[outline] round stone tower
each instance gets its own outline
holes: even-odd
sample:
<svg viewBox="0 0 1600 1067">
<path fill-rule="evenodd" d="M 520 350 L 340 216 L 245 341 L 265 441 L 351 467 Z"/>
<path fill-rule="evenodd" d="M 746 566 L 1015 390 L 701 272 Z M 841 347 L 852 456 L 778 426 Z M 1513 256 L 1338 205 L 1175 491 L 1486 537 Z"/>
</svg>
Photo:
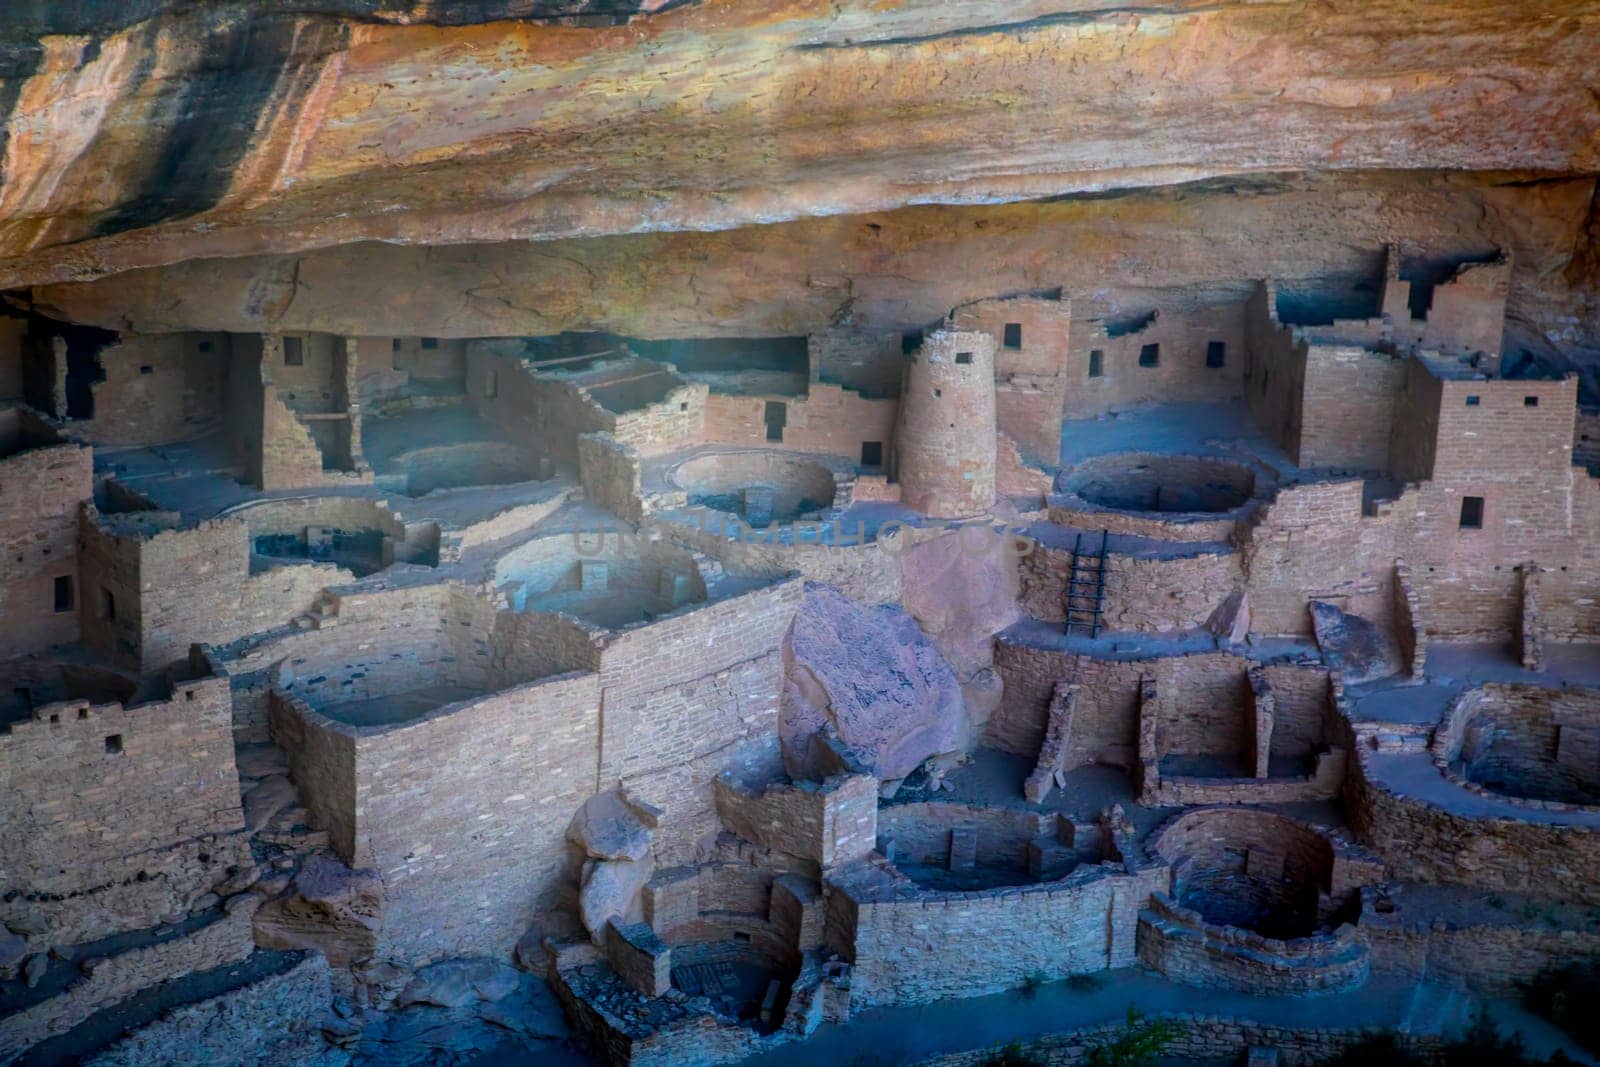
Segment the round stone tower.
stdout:
<svg viewBox="0 0 1600 1067">
<path fill-rule="evenodd" d="M 958 518 L 982 514 L 995 503 L 996 433 L 996 396 L 994 382 L 995 340 L 989 333 L 941 329 L 927 336 L 918 351 L 909 358 L 900 400 L 895 445 L 895 469 L 905 505 L 937 517 Z"/>
</svg>

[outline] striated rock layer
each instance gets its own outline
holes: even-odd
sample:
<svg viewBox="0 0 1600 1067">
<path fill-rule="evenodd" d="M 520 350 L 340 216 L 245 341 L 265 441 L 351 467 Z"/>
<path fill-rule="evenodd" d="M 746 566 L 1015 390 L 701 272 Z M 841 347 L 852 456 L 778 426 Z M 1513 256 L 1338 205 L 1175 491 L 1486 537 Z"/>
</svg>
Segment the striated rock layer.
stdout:
<svg viewBox="0 0 1600 1067">
<path fill-rule="evenodd" d="M 1600 47 L 1600 10 L 1583 0 L 1524 5 L 1473 0 L 1376 0 L 1358 5 L 1172 0 L 1136 7 L 1098 7 L 1079 0 L 704 0 L 681 4 L 462 0 L 437 4 L 315 0 L 278 4 L 44 4 L 29 0 L 0 15 L 0 114 L 6 115 L 0 194 L 0 289 L 203 258 L 300 251 L 371 240 L 436 245 L 733 227 L 806 217 L 878 211 L 913 203 L 986 203 L 1280 171 L 1406 169 L 1489 170 L 1593 174 L 1600 162 L 1600 112 L 1591 59 Z M 474 23 L 505 14 L 533 19 Z"/>
<path fill-rule="evenodd" d="M 71 320 L 146 332 L 187 330 L 322 330 L 353 335 L 514 336 L 597 329 L 644 337 L 790 336 L 845 322 L 869 328 L 908 329 L 933 321 L 958 303 L 1000 293 L 1065 287 L 1074 300 L 1075 321 L 1244 297 L 1258 278 L 1270 276 L 1309 295 L 1365 290 L 1374 299 L 1385 243 L 1398 242 L 1409 266 L 1426 273 L 1503 247 L 1514 259 L 1506 348 L 1584 361 L 1600 353 L 1593 249 L 1600 226 L 1592 178 L 1535 179 L 1525 174 L 1388 173 L 1278 175 L 1119 194 L 991 206 L 931 206 L 703 233 L 661 233 L 541 242 L 511 241 L 420 249 L 367 242 L 312 253 L 205 260 L 35 290 L 43 310 Z"/>
</svg>

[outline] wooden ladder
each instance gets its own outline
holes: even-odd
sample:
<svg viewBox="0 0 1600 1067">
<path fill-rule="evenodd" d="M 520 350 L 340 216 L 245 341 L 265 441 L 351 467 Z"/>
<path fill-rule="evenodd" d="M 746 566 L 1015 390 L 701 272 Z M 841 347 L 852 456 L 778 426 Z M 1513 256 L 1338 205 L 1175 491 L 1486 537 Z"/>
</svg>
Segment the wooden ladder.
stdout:
<svg viewBox="0 0 1600 1067">
<path fill-rule="evenodd" d="M 1086 552 L 1084 544 L 1085 534 L 1081 532 L 1076 536 L 1071 567 L 1066 587 L 1065 606 L 1065 633 L 1070 636 L 1076 627 L 1080 632 L 1087 629 L 1090 638 L 1098 638 L 1103 608 L 1105 573 L 1109 531 L 1103 531 L 1098 550 L 1092 548 Z"/>
</svg>

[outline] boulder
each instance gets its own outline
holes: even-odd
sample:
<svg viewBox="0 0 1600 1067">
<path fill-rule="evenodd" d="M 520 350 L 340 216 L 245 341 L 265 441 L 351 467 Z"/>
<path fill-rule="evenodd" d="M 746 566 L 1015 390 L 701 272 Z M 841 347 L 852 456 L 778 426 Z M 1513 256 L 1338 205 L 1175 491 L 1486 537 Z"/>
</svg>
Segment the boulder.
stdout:
<svg viewBox="0 0 1600 1067">
<path fill-rule="evenodd" d="M 653 873 L 653 863 L 648 860 L 591 861 L 584 871 L 579 898 L 579 911 L 585 927 L 596 944 L 603 944 L 607 923 L 614 920 L 620 924 L 641 921 L 643 917 L 641 895 L 643 887 Z"/>
<path fill-rule="evenodd" d="M 383 885 L 376 871 L 351 869 L 326 852 L 309 857 L 285 896 L 264 903 L 255 914 L 253 930 L 257 946 L 274 949 L 311 949 L 322 953 L 336 968 L 373 957 L 382 925 Z"/>
<path fill-rule="evenodd" d="M 1328 665 L 1341 673 L 1345 683 L 1360 683 L 1390 676 L 1402 670 L 1403 662 L 1398 643 L 1388 634 L 1366 619 L 1343 611 L 1335 605 L 1322 601 L 1311 601 L 1309 605 L 1317 643 Z"/>
<path fill-rule="evenodd" d="M 517 991 L 522 975 L 514 968 L 490 959 L 470 958 L 449 960 L 420 968 L 395 999 L 395 1006 L 401 1008 L 417 1004 L 427 1004 L 447 1008 L 456 1008 L 478 1001 L 498 1001 Z"/>
<path fill-rule="evenodd" d="M 848 763 L 883 779 L 901 779 L 931 757 L 962 751 L 971 735 L 960 684 L 948 663 L 910 615 L 896 606 L 864 607 L 829 586 L 809 583 L 784 646 L 786 674 L 778 727 L 786 769 L 794 777 L 820 780 L 840 767 L 818 735 L 830 726 Z"/>
<path fill-rule="evenodd" d="M 567 839 L 583 849 L 588 857 L 601 860 L 644 860 L 650 853 L 651 843 L 650 832 L 635 810 L 615 791 L 594 795 L 580 807 L 567 831 Z"/>
<path fill-rule="evenodd" d="M 909 548 L 901 556 L 903 605 L 950 665 L 959 683 L 972 732 L 977 735 L 999 704 L 1002 686 L 993 668 L 993 635 L 1018 620 L 1020 583 L 1016 536 L 981 524 L 971 524 Z"/>
<path fill-rule="evenodd" d="M 1206 623 L 1206 629 L 1220 640 L 1223 645 L 1244 643 L 1250 631 L 1251 615 L 1247 591 L 1236 588 L 1213 612 Z"/>
</svg>

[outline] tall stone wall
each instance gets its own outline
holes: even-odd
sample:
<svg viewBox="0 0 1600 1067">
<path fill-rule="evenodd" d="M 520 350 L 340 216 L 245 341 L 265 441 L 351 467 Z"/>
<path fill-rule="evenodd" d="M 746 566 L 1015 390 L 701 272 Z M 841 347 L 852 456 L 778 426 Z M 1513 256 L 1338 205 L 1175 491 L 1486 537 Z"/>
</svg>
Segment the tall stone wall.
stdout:
<svg viewBox="0 0 1600 1067">
<path fill-rule="evenodd" d="M 1387 470 L 1398 399 L 1406 373 L 1407 360 L 1354 345 L 1312 344 L 1306 349 L 1296 461 L 1302 468 L 1381 472 Z"/>
<path fill-rule="evenodd" d="M 866 443 L 877 443 L 885 460 L 892 454 L 898 403 L 894 398 L 870 398 L 848 388 L 826 383 L 813 383 L 804 397 L 750 396 L 714 393 L 709 396 L 705 412 L 704 439 L 709 442 L 755 447 L 775 447 L 840 456 L 859 463 Z M 765 410 L 769 401 L 784 404 L 785 416 L 781 442 L 769 441 Z"/>
<path fill-rule="evenodd" d="M 0 914 L 35 910 L 46 919 L 54 944 L 69 944 L 154 925 L 169 911 L 183 911 L 243 857 L 243 821 L 231 730 L 231 698 L 226 678 L 180 679 L 168 698 L 129 707 L 75 700 L 45 705 L 0 737 L 0 866 L 9 896 Z"/>
<path fill-rule="evenodd" d="M 1105 321 L 1079 318 L 1073 324 L 1071 354 L 1066 366 L 1065 411 L 1067 418 L 1086 418 L 1151 403 L 1222 403 L 1241 397 L 1246 363 L 1245 304 L 1231 303 L 1189 310 L 1165 309 L 1137 329 L 1109 332 Z M 1147 345 L 1157 345 L 1156 366 L 1141 365 L 1140 356 Z M 1222 344 L 1222 366 L 1208 366 L 1208 353 L 1212 344 Z M 1099 351 L 1098 375 L 1091 375 L 1091 357 Z"/>
<path fill-rule="evenodd" d="M 5 554 L 0 579 L 0 614 L 7 622 L 0 630 L 0 658 L 71 642 L 79 638 L 79 607 L 82 602 L 77 545 L 79 505 L 94 492 L 91 449 L 74 443 L 26 447 L 23 424 L 43 438 L 44 424 L 34 414 L 14 409 L 0 412 L 0 425 L 21 450 L 0 454 L 0 538 Z M 68 602 L 64 608 L 57 610 L 58 580 L 66 579 Z"/>
<path fill-rule="evenodd" d="M 219 333 L 144 335 L 126 335 L 96 354 L 104 377 L 91 386 L 94 404 L 93 418 L 74 422 L 74 435 L 99 445 L 147 445 L 190 438 L 215 428 L 222 416 L 230 337 Z"/>
<path fill-rule="evenodd" d="M 378 869 L 385 885 L 384 950 L 414 962 L 464 955 L 506 956 L 541 914 L 569 901 L 577 886 L 563 837 L 575 811 L 597 789 L 599 704 L 598 677 L 585 674 L 548 679 L 492 695 L 453 712 L 396 728 L 362 732 L 356 743 L 356 787 L 361 811 L 355 862 Z"/>
<path fill-rule="evenodd" d="M 601 652 L 600 675 L 602 702 L 600 775 L 601 789 L 623 784 L 631 796 L 665 810 L 654 840 L 657 862 L 668 866 L 693 860 L 698 844 L 720 830 L 711 781 L 725 770 L 746 781 L 769 781 L 781 774 L 777 719 L 784 670 L 781 647 L 803 590 L 803 582 L 792 578 L 745 594 L 699 607 L 614 635 Z"/>
<path fill-rule="evenodd" d="M 1054 467 L 1059 461 L 1061 420 L 1069 383 L 1069 354 L 1072 348 L 1072 314 L 1070 302 L 1057 298 L 1023 296 L 985 300 L 961 306 L 951 313 L 955 329 L 989 333 L 995 340 L 996 423 L 999 431 L 1015 442 L 1028 461 Z"/>
<path fill-rule="evenodd" d="M 843 870 L 829 880 L 828 945 L 852 961 L 851 1006 L 926 1003 L 947 998 L 978 996 L 1016 987 L 1035 977 L 1051 980 L 1133 964 L 1136 910 L 1168 876 L 1164 866 L 1133 875 L 1109 865 L 1082 868 L 1058 882 L 965 893 L 920 891 L 899 874 L 868 862 Z"/>
</svg>

